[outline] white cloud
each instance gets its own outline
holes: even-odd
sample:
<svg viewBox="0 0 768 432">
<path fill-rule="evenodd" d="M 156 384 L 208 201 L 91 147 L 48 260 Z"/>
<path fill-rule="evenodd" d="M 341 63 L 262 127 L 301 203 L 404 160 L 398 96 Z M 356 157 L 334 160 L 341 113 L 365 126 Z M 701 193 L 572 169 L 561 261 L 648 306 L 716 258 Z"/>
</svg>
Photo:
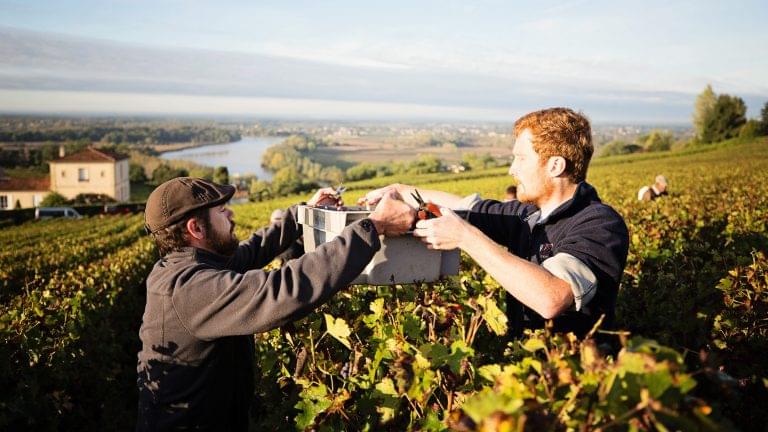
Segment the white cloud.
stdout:
<svg viewBox="0 0 768 432">
<path fill-rule="evenodd" d="M 371 119 L 473 120 L 510 121 L 524 111 L 518 110 L 489 109 L 455 106 L 438 106 L 422 104 L 409 104 L 280 98 L 252 98 L 209 96 L 196 96 L 172 94 L 150 94 L 103 92 L 0 90 L 0 112 L 89 114 L 94 113 L 129 114 L 231 115 L 229 116 L 336 118 Z"/>
<path fill-rule="evenodd" d="M 697 77 L 674 74 L 642 61 L 617 60 L 601 54 L 564 56 L 540 52 L 527 52 L 515 47 L 486 47 L 473 40 L 455 46 L 453 39 L 438 43 L 424 39 L 403 45 L 395 41 L 369 44 L 363 41 L 333 44 L 318 50 L 285 43 L 264 42 L 259 48 L 269 55 L 207 50 L 152 48 L 120 43 L 29 32 L 16 32 L 0 28 L 0 88 L 19 91 L 43 90 L 67 94 L 66 101 L 74 100 L 70 93 L 78 91 L 100 103 L 90 108 L 81 98 L 76 100 L 86 110 L 110 110 L 104 95 L 109 94 L 116 108 L 139 113 L 143 107 L 171 113 L 170 109 L 190 110 L 186 105 L 206 107 L 202 102 L 223 103 L 230 114 L 242 107 L 259 115 L 269 115 L 261 103 L 266 100 L 297 115 L 382 116 L 402 115 L 429 116 L 486 116 L 490 119 L 509 118 L 509 114 L 554 105 L 570 105 L 594 113 L 593 118 L 610 122 L 617 115 L 687 122 L 695 95 L 710 81 L 719 93 L 733 91 L 722 83 L 752 73 L 749 68 L 734 69 L 731 75 L 708 74 Z M 44 112 L 70 108 L 60 97 L 35 97 Z M 2 110 L 15 111 L 34 109 L 17 97 L 18 108 L 3 100 Z M 132 93 L 142 95 L 141 103 L 126 96 Z M 181 99 L 182 95 L 214 99 Z M 166 105 L 150 95 L 168 99 Z"/>
<path fill-rule="evenodd" d="M 367 57 L 359 54 L 362 50 L 360 44 L 354 43 L 341 44 L 314 49 L 310 49 L 303 46 L 296 46 L 283 43 L 267 42 L 262 45 L 257 51 L 263 54 L 279 57 L 283 57 L 317 62 L 337 65 L 379 69 L 393 69 L 402 70 L 409 69 L 409 66 L 401 63 L 394 63 L 374 58 L 377 56 Z"/>
</svg>

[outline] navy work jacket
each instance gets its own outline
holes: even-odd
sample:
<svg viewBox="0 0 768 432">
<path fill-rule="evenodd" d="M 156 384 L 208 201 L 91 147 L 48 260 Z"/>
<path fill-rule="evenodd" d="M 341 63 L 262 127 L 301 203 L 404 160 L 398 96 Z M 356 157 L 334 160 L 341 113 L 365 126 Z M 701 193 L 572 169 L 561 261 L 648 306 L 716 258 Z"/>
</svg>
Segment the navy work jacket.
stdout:
<svg viewBox="0 0 768 432">
<path fill-rule="evenodd" d="M 536 206 L 518 201 L 502 202 L 491 200 L 483 200 L 474 205 L 468 216 L 468 221 L 496 242 L 507 247 L 510 252 L 517 256 L 537 264 L 559 253 L 566 253 L 578 259 L 592 270 L 597 279 L 596 292 L 592 299 L 577 312 L 573 307 L 553 319 L 554 331 L 571 331 L 580 336 L 584 336 L 604 313 L 605 317 L 602 328 L 611 328 L 615 317 L 615 307 L 619 283 L 626 263 L 629 242 L 628 231 L 623 219 L 612 207 L 602 203 L 595 188 L 585 182 L 580 182 L 572 198 L 562 204 L 544 219 L 540 218 L 540 211 Z M 511 336 L 519 338 L 524 328 L 543 328 L 545 320 L 537 313 L 508 295 L 507 300 L 507 314 L 509 319 Z"/>
</svg>

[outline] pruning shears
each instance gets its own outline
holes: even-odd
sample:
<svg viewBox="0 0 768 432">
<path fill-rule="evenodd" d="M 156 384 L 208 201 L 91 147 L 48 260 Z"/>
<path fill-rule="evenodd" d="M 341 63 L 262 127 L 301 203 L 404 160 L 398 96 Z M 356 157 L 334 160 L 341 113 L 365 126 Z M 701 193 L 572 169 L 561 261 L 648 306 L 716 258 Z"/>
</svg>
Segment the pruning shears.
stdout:
<svg viewBox="0 0 768 432">
<path fill-rule="evenodd" d="M 441 217 L 442 215 L 437 205 L 433 203 L 424 201 L 420 194 L 415 188 L 411 195 L 418 204 L 419 206 L 417 214 L 418 219 L 423 220 Z"/>
<path fill-rule="evenodd" d="M 335 188 L 334 193 L 332 196 L 336 199 L 339 200 L 341 199 L 341 195 L 346 191 L 346 187 L 342 185 L 339 185 L 339 186 Z"/>
</svg>

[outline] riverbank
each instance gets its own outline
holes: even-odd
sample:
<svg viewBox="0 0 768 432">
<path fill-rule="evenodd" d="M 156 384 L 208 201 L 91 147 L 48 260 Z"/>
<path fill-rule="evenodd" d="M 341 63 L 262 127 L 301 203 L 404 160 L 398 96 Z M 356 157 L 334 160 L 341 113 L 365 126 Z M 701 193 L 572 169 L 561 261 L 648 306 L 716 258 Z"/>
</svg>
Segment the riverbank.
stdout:
<svg viewBox="0 0 768 432">
<path fill-rule="evenodd" d="M 228 143 L 191 146 L 180 150 L 163 152 L 159 157 L 163 160 L 177 160 L 194 163 L 199 165 L 211 167 L 223 166 L 227 167 L 230 175 L 254 175 L 263 180 L 271 180 L 273 173 L 266 170 L 261 166 L 261 159 L 264 152 L 269 148 L 282 142 L 287 137 L 277 136 L 244 136 L 241 140 Z"/>
<path fill-rule="evenodd" d="M 160 154 L 191 149 L 201 147 L 217 145 L 223 145 L 235 143 L 240 141 L 244 138 L 249 138 L 272 137 L 270 136 L 251 136 L 247 137 L 243 137 L 239 140 L 224 142 L 184 142 L 165 144 L 153 144 L 148 147 Z"/>
</svg>

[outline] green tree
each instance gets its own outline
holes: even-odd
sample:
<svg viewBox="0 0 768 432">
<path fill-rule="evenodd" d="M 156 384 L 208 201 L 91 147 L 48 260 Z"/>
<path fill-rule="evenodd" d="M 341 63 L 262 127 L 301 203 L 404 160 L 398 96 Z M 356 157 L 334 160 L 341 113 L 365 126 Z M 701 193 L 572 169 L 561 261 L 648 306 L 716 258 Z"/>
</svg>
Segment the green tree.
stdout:
<svg viewBox="0 0 768 432">
<path fill-rule="evenodd" d="M 129 176 L 130 182 L 135 183 L 144 183 L 148 180 L 144 169 L 141 165 L 133 163 L 129 163 Z"/>
<path fill-rule="evenodd" d="M 761 111 L 760 124 L 760 134 L 763 135 L 768 135 L 768 102 L 766 102 Z"/>
<path fill-rule="evenodd" d="M 480 154 L 480 155 L 473 153 L 465 153 L 462 157 L 462 163 L 471 170 L 480 170 L 485 169 L 496 166 L 496 162 L 495 158 L 488 153 Z"/>
<path fill-rule="evenodd" d="M 367 179 L 371 178 L 376 177 L 377 171 L 375 165 L 368 163 L 361 163 L 347 169 L 345 174 L 345 178 L 349 181 L 354 181 Z"/>
<path fill-rule="evenodd" d="M 270 186 L 267 182 L 254 178 L 251 182 L 249 188 L 249 199 L 252 201 L 262 201 L 265 197 L 270 199 L 271 195 L 270 190 Z"/>
<path fill-rule="evenodd" d="M 333 184 L 338 184 L 342 182 L 344 178 L 344 174 L 342 170 L 334 166 L 329 167 L 321 168 L 320 178 L 326 182 Z"/>
<path fill-rule="evenodd" d="M 214 170 L 213 168 L 206 166 L 197 166 L 189 169 L 189 175 L 193 177 L 203 178 L 211 181 L 213 180 Z"/>
<path fill-rule="evenodd" d="M 441 170 L 442 164 L 440 159 L 435 156 L 431 155 L 419 155 L 416 160 L 409 164 L 407 171 L 410 174 L 422 174 L 438 172 Z"/>
<path fill-rule="evenodd" d="M 214 169 L 213 178 L 213 182 L 221 184 L 229 184 L 230 180 L 229 179 L 229 174 L 227 166 L 218 166 Z"/>
<path fill-rule="evenodd" d="M 754 119 L 750 119 L 740 128 L 739 132 L 738 137 L 746 140 L 754 138 L 760 134 L 761 123 Z"/>
<path fill-rule="evenodd" d="M 186 170 L 179 168 L 173 168 L 167 164 L 160 164 L 154 171 L 152 175 L 152 181 L 155 185 L 159 185 L 173 178 L 179 177 L 188 176 L 188 172 Z"/>
<path fill-rule="evenodd" d="M 697 96 L 694 107 L 693 120 L 694 131 L 697 138 L 701 140 L 704 133 L 705 125 L 713 112 L 717 101 L 717 97 L 712 88 L 710 84 Z"/>
<path fill-rule="evenodd" d="M 116 202 L 113 198 L 109 196 L 104 194 L 86 193 L 81 193 L 76 196 L 71 202 L 72 204 L 79 205 L 83 205 L 104 204 Z"/>
<path fill-rule="evenodd" d="M 603 157 L 621 155 L 635 153 L 640 151 L 644 148 L 637 144 L 632 143 L 628 143 L 624 141 L 619 140 L 615 140 L 608 143 L 603 146 L 600 150 L 599 157 Z"/>
<path fill-rule="evenodd" d="M 717 97 L 717 101 L 710 115 L 705 119 L 704 128 L 700 138 L 702 142 L 707 143 L 717 142 L 737 136 L 741 127 L 746 121 L 746 106 L 743 100 L 738 97 L 725 94 L 722 94 Z"/>
<path fill-rule="evenodd" d="M 48 207 L 61 206 L 69 204 L 68 200 L 62 195 L 56 192 L 52 192 L 47 195 L 44 198 L 40 203 L 40 207 Z"/>
<path fill-rule="evenodd" d="M 672 143 L 674 139 L 671 133 L 654 130 L 651 133 L 644 137 L 643 144 L 644 151 L 650 152 L 665 151 L 670 150 Z"/>
<path fill-rule="evenodd" d="M 300 173 L 294 166 L 288 166 L 279 170 L 274 176 L 272 180 L 272 190 L 279 195 L 284 195 L 299 192 L 303 187 Z"/>
</svg>

